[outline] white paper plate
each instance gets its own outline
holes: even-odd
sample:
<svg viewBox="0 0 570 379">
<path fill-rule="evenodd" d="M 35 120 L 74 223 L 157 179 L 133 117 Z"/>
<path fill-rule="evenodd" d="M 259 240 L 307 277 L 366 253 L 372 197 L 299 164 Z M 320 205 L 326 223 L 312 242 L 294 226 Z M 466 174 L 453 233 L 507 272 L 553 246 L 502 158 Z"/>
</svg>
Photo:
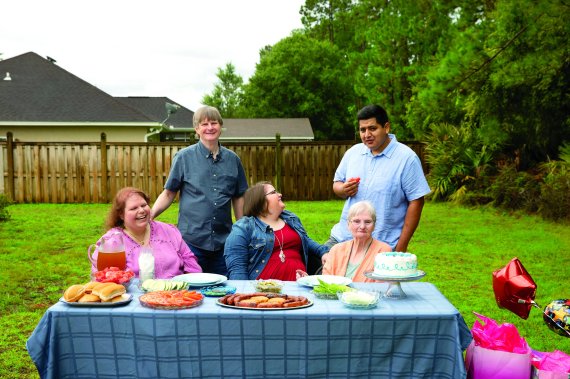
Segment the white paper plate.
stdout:
<svg viewBox="0 0 570 379">
<path fill-rule="evenodd" d="M 302 277 L 297 280 L 297 283 L 303 286 L 312 287 L 319 285 L 319 279 L 326 283 L 333 284 L 348 285 L 352 283 L 352 279 L 341 276 L 329 275 L 315 275 L 309 276 Z"/>
<path fill-rule="evenodd" d="M 179 275 L 172 278 L 171 280 L 176 281 L 183 281 L 189 283 L 189 285 L 194 287 L 209 286 L 219 284 L 227 281 L 227 277 L 222 275 L 217 274 L 205 273 L 189 273 L 187 274 Z"/>
</svg>

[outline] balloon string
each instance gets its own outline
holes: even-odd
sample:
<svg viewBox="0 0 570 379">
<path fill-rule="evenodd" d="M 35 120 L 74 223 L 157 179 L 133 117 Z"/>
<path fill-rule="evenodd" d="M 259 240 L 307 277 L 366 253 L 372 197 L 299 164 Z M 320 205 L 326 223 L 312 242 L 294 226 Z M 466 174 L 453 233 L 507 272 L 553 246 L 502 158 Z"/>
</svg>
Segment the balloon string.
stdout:
<svg viewBox="0 0 570 379">
<path fill-rule="evenodd" d="M 531 300 L 531 304 L 536 307 L 540 309 L 545 316 L 552 320 L 553 324 L 557 327 L 561 329 L 567 336 L 568 337 L 570 337 L 570 331 L 568 331 L 562 327 L 562 326 L 555 322 L 555 320 L 542 309 L 536 302 L 532 301 Z"/>
</svg>

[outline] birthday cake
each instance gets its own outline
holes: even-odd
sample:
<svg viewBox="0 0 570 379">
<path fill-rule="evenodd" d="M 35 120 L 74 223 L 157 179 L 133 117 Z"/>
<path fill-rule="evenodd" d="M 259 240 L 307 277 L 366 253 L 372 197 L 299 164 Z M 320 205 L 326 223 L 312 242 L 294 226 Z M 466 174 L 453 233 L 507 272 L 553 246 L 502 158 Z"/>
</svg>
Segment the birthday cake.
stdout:
<svg viewBox="0 0 570 379">
<path fill-rule="evenodd" d="M 385 253 L 380 253 L 376 255 L 374 263 L 374 274 L 381 277 L 408 277 L 417 275 L 418 272 L 417 267 L 417 258 L 415 254 L 404 252 L 387 252 Z"/>
</svg>

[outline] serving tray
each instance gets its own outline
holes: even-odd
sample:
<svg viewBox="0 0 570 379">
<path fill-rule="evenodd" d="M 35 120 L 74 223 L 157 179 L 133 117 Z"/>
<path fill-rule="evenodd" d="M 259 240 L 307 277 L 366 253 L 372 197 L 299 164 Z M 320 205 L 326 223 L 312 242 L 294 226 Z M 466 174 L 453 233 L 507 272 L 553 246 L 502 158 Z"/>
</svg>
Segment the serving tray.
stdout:
<svg viewBox="0 0 570 379">
<path fill-rule="evenodd" d="M 58 300 L 70 306 L 79 307 L 112 307 L 124 305 L 129 303 L 132 299 L 132 294 L 123 294 L 121 300 L 113 302 L 72 302 L 66 301 L 63 297 Z"/>
<path fill-rule="evenodd" d="M 220 303 L 218 298 L 216 302 L 217 305 L 228 308 L 237 309 L 249 310 L 256 311 L 285 311 L 305 308 L 309 307 L 313 305 L 312 301 L 308 299 L 308 303 L 300 306 L 294 307 L 269 308 L 262 308 L 244 307 L 226 304 Z"/>
</svg>

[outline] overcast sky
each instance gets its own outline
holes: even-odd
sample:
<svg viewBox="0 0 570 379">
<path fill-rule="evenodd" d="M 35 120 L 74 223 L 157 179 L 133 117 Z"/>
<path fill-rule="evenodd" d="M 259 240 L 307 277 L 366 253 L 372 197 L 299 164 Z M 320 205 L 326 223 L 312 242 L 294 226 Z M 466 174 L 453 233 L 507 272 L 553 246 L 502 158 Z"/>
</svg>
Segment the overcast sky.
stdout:
<svg viewBox="0 0 570 379">
<path fill-rule="evenodd" d="M 211 93 L 217 80 L 216 72 L 229 62 L 233 63 L 238 74 L 247 82 L 259 60 L 259 50 L 265 46 L 274 44 L 302 26 L 299 12 L 304 0 L 63 0 L 8 0 L 0 5 L 0 58 L 7 59 L 30 51 L 55 59 L 57 65 L 113 96 L 165 96 L 192 110 L 197 109 L 204 94 Z"/>
</svg>

